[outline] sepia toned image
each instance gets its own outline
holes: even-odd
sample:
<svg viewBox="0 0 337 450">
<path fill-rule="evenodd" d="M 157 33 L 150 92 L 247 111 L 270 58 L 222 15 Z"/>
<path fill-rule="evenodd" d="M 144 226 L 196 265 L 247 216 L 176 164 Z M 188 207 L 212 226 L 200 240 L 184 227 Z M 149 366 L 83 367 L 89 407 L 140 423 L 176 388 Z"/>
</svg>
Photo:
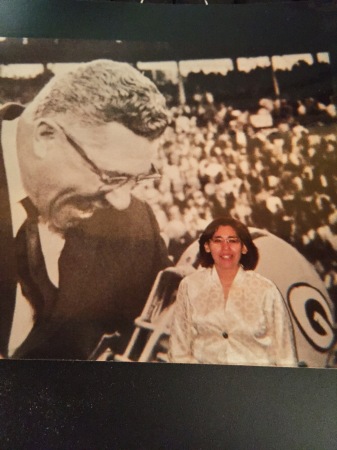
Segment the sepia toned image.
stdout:
<svg viewBox="0 0 337 450">
<path fill-rule="evenodd" d="M 178 59 L 171 42 L 94 41 L 2 38 L 0 44 L 1 196 L 0 329 L 0 352 L 3 358 L 154 362 L 325 367 L 336 367 L 335 337 L 337 223 L 337 117 L 329 53 L 324 48 L 314 53 L 227 57 Z M 227 264 L 233 277 L 221 279 L 218 268 Z"/>
</svg>

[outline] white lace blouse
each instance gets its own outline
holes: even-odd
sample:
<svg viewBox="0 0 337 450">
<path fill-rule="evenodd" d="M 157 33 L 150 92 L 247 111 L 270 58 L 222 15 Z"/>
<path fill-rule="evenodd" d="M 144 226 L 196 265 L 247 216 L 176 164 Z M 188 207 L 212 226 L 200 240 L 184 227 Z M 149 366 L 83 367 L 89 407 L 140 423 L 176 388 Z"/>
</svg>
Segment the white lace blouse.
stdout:
<svg viewBox="0 0 337 450">
<path fill-rule="evenodd" d="M 169 350 L 169 362 L 192 363 L 293 366 L 297 364 L 292 327 L 290 318 L 282 297 L 274 283 L 253 271 L 245 271 L 241 266 L 230 289 L 227 301 L 225 301 L 221 283 L 215 268 L 199 270 L 183 279 L 180 284 L 177 296 L 171 330 Z"/>
</svg>

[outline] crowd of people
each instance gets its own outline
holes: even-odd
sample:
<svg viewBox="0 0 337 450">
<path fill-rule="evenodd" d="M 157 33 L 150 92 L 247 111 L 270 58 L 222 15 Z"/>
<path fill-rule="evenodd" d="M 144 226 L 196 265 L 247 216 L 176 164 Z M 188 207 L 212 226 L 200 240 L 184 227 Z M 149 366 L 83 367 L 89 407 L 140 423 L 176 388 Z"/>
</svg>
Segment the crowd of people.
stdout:
<svg viewBox="0 0 337 450">
<path fill-rule="evenodd" d="M 335 256 L 337 249 L 337 178 L 336 174 L 337 146 L 337 112 L 333 101 L 322 101 L 312 98 L 294 100 L 262 98 L 246 109 L 225 104 L 214 97 L 210 92 L 195 94 L 183 105 L 171 106 L 171 123 L 163 137 L 157 166 L 162 174 L 161 182 L 143 184 L 138 187 L 138 195 L 152 205 L 174 263 L 178 260 L 183 251 L 196 239 L 207 224 L 214 218 L 228 213 L 249 226 L 266 229 L 292 244 L 313 264 L 325 283 L 331 297 L 337 301 L 337 280 Z"/>
<path fill-rule="evenodd" d="M 262 99 L 258 101 L 254 110 L 240 110 L 215 101 L 211 93 L 195 96 L 193 104 L 171 108 L 172 123 L 164 135 L 157 163 L 162 174 L 162 180 L 140 186 L 136 194 L 147 200 L 154 209 L 162 233 L 168 245 L 171 258 L 176 262 L 182 253 L 199 235 L 211 219 L 227 213 L 249 226 L 266 229 L 293 245 L 312 263 L 322 278 L 332 298 L 337 299 L 336 253 L 337 249 L 337 144 L 336 135 L 337 113 L 333 103 L 322 103 L 311 98 L 300 101 Z"/>
</svg>

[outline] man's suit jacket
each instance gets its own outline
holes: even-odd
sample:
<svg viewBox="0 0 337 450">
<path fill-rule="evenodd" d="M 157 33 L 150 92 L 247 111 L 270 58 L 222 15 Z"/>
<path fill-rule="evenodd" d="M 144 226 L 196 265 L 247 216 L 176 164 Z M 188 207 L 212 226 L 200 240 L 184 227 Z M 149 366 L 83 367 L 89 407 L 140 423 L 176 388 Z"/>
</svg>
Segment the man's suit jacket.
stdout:
<svg viewBox="0 0 337 450">
<path fill-rule="evenodd" d="M 35 325 L 26 339 L 13 355 L 14 358 L 78 359 L 87 359 L 103 334 L 118 331 L 122 336 L 116 344 L 116 351 L 122 352 L 132 330 L 133 321 L 141 312 L 156 276 L 160 270 L 170 265 L 165 246 L 160 236 L 157 222 L 149 205 L 133 198 L 130 207 L 124 211 L 118 211 L 112 208 L 96 211 L 93 217 L 83 222 L 76 228 L 68 230 L 65 237 L 65 245 L 59 260 L 59 288 L 54 302 L 47 301 L 31 289 L 30 271 L 21 269 L 19 274 L 23 292 L 34 307 L 35 313 Z M 15 301 L 15 290 L 18 277 L 16 260 L 12 235 L 8 197 L 3 163 L 0 174 L 1 183 L 1 200 L 4 206 L 1 211 L 1 237 L 0 241 L 1 281 L 0 291 L 1 335 L 2 352 L 6 354 Z M 19 266 L 24 265 L 25 257 L 23 250 L 19 247 Z M 3 261 L 3 255 L 7 253 L 7 262 Z"/>
<path fill-rule="evenodd" d="M 2 122 L 4 119 L 9 120 L 15 119 L 23 110 L 22 106 L 15 104 L 7 104 L 0 108 L 0 355 L 7 356 L 9 339 L 15 306 L 15 301 L 17 280 L 15 250 L 13 234 L 7 181 L 1 143 L 1 138 Z"/>
</svg>

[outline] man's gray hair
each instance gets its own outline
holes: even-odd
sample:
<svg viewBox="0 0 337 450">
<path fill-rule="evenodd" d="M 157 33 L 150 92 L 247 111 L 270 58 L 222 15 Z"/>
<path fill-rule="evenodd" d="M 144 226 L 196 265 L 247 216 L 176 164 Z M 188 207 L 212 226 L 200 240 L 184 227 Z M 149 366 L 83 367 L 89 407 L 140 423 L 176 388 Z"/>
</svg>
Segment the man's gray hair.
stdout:
<svg viewBox="0 0 337 450">
<path fill-rule="evenodd" d="M 97 125 L 112 122 L 117 122 L 125 126 L 136 134 L 152 140 L 161 135 L 166 127 L 168 120 L 168 115 L 164 97 L 158 90 L 154 83 L 129 64 L 102 59 L 80 64 L 75 68 L 64 74 L 56 75 L 39 93 L 29 108 L 33 115 L 34 120 L 46 117 L 54 117 L 64 114 L 69 115 L 80 124 L 87 125 Z"/>
</svg>

